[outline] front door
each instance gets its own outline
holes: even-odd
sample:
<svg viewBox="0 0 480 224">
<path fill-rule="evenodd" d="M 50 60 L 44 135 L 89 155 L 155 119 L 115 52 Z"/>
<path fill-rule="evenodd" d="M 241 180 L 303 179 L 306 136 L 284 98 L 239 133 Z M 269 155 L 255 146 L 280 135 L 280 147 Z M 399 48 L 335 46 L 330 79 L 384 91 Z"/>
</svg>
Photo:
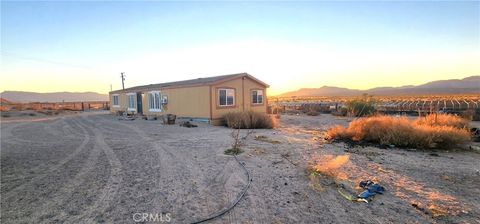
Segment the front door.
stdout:
<svg viewBox="0 0 480 224">
<path fill-rule="evenodd" d="M 143 114 L 142 99 L 142 94 L 143 93 L 139 92 L 137 94 L 137 113 Z"/>
</svg>

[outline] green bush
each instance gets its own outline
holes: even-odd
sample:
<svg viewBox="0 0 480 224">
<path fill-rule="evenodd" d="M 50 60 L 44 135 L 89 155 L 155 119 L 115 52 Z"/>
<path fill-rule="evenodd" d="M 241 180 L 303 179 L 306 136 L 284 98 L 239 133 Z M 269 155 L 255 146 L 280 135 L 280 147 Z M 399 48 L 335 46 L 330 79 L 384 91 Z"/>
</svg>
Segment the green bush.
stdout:
<svg viewBox="0 0 480 224">
<path fill-rule="evenodd" d="M 358 99 L 352 100 L 346 103 L 348 113 L 356 117 L 360 117 L 367 116 L 374 114 L 376 110 L 375 107 L 375 102 L 371 97 L 367 97 L 365 94 L 364 97 L 360 99 Z"/>
</svg>

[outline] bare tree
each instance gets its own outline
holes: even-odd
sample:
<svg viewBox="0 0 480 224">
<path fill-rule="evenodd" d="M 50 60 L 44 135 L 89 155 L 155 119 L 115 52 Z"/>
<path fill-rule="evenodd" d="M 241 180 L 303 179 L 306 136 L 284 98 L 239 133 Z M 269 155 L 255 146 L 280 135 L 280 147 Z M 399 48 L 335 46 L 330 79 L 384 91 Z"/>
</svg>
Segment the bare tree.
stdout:
<svg viewBox="0 0 480 224">
<path fill-rule="evenodd" d="M 239 128 L 235 130 L 229 135 L 232 137 L 233 141 L 231 149 L 230 149 L 232 154 L 236 155 L 239 154 L 241 149 L 240 148 L 246 144 L 246 141 L 249 135 L 253 133 L 253 131 L 252 130 L 248 130 L 246 134 L 243 136 L 240 135 L 240 130 Z"/>
</svg>

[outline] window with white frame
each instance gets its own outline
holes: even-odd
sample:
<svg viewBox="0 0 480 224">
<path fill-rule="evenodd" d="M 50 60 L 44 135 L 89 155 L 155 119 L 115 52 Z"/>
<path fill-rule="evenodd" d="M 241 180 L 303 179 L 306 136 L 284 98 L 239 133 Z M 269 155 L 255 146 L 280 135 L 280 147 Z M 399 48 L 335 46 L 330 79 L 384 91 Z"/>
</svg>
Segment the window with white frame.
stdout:
<svg viewBox="0 0 480 224">
<path fill-rule="evenodd" d="M 112 106 L 117 107 L 119 107 L 119 95 L 117 94 L 113 95 L 112 96 Z"/>
<path fill-rule="evenodd" d="M 235 90 L 233 89 L 228 89 L 224 88 L 226 89 L 218 89 L 218 105 L 221 106 L 231 106 L 235 105 Z"/>
<path fill-rule="evenodd" d="M 149 111 L 155 111 L 160 112 L 161 110 L 161 96 L 159 91 L 151 91 L 153 92 L 149 92 L 148 97 L 149 107 Z"/>
<path fill-rule="evenodd" d="M 252 90 L 252 104 L 263 104 L 263 90 Z"/>
<path fill-rule="evenodd" d="M 136 111 L 136 93 L 128 93 L 127 95 L 127 99 L 128 105 L 127 110 L 132 111 Z"/>
</svg>

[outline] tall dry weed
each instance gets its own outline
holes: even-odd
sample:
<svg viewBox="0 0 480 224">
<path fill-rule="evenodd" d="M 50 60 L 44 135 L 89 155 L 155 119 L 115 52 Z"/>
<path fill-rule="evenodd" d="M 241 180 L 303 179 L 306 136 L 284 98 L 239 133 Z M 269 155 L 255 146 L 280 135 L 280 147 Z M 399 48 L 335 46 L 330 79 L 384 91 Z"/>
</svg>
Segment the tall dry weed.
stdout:
<svg viewBox="0 0 480 224">
<path fill-rule="evenodd" d="M 470 137 L 468 130 L 468 121 L 465 121 L 458 117 L 451 115 L 445 115 L 437 116 L 434 121 L 434 115 L 430 115 L 425 118 L 418 118 L 415 120 L 411 120 L 405 117 L 378 116 L 358 119 L 351 122 L 347 128 L 339 126 L 333 127 L 326 132 L 330 139 L 339 139 L 369 142 L 385 145 L 393 145 L 401 147 L 430 148 L 446 148 L 453 147 L 468 141 Z"/>
<path fill-rule="evenodd" d="M 469 121 L 465 119 L 458 116 L 447 114 L 430 114 L 426 116 L 419 118 L 416 120 L 416 124 L 420 125 L 439 126 L 446 126 L 453 127 L 461 129 L 468 128 L 469 124 Z"/>
</svg>

